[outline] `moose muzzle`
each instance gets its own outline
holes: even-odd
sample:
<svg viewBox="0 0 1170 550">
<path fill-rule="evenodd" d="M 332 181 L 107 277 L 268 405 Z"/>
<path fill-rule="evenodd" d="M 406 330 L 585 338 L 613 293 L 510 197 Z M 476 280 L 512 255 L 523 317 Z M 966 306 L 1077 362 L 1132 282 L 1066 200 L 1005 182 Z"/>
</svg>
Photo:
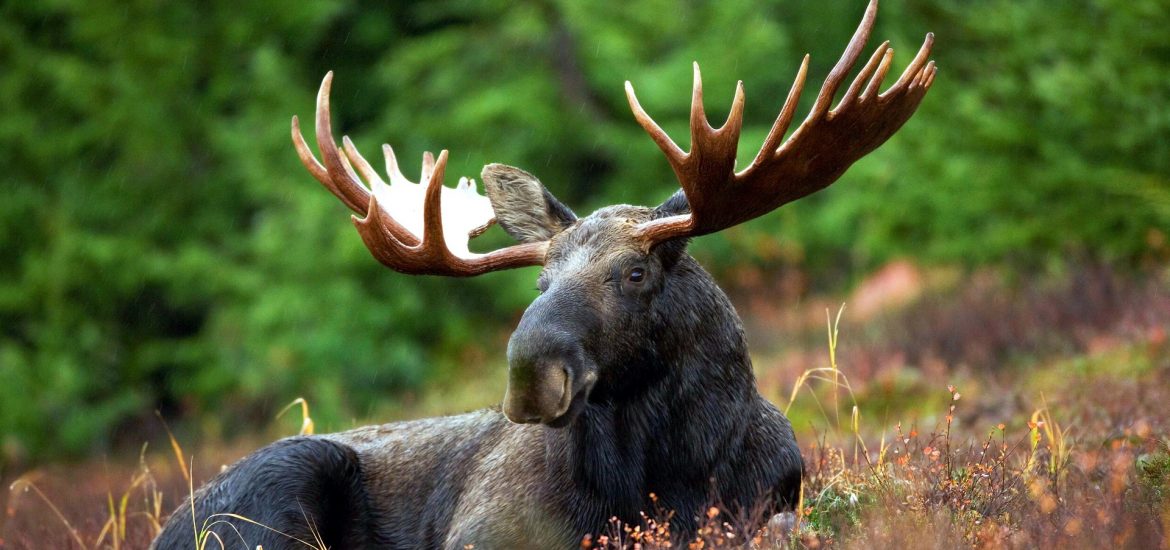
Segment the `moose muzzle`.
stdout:
<svg viewBox="0 0 1170 550">
<path fill-rule="evenodd" d="M 572 375 L 558 362 L 536 368 L 510 369 L 508 386 L 504 398 L 503 411 L 510 420 L 517 423 L 550 423 L 563 416 L 568 412 L 572 403 L 573 392 Z"/>
<path fill-rule="evenodd" d="M 503 412 L 510 421 L 517 423 L 540 423 L 559 428 L 568 425 L 585 406 L 589 393 L 596 379 L 596 369 L 575 349 L 559 353 L 519 358 L 511 352 L 508 384 L 503 403 Z M 514 338 L 509 351 L 516 348 Z"/>
<path fill-rule="evenodd" d="M 546 295 L 538 299 L 524 316 L 509 342 L 508 350 L 509 368 L 508 384 L 503 403 L 503 411 L 509 420 L 518 423 L 540 423 L 555 427 L 567 426 L 584 407 L 589 393 L 597 379 L 597 368 L 587 355 L 579 341 L 573 335 L 580 332 L 580 323 L 573 323 L 563 314 L 565 310 L 557 307 L 554 300 L 542 300 Z"/>
</svg>

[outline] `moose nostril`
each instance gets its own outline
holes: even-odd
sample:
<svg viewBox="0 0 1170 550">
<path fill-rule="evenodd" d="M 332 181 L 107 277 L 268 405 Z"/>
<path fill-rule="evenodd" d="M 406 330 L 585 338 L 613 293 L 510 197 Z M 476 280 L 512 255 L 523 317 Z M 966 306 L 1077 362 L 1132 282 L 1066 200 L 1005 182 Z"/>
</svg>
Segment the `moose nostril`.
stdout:
<svg viewBox="0 0 1170 550">
<path fill-rule="evenodd" d="M 563 378 L 560 397 L 557 409 L 553 417 L 559 416 L 568 410 L 571 405 L 572 397 L 572 378 L 568 370 L 562 367 L 562 373 L 561 374 Z"/>
<path fill-rule="evenodd" d="M 560 415 L 567 407 L 568 394 L 570 394 L 571 378 L 568 371 L 563 365 L 557 364 L 546 369 L 537 385 L 533 388 L 536 393 L 533 397 L 542 416 L 547 420 Z"/>
</svg>

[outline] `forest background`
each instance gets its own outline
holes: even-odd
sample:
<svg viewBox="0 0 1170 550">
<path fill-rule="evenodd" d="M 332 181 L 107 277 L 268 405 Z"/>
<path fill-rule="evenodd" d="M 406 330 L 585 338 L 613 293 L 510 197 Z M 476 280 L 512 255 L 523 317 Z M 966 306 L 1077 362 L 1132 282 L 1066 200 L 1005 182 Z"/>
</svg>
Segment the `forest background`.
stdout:
<svg viewBox="0 0 1170 550">
<path fill-rule="evenodd" d="M 452 388 L 471 374 L 503 380 L 503 343 L 535 291 L 536 268 L 502 272 L 466 280 L 396 275 L 372 260 L 353 230 L 347 210 L 301 168 L 289 139 L 289 117 L 311 118 L 317 88 L 325 71 L 334 70 L 334 126 L 370 157 L 386 141 L 408 160 L 442 147 L 451 150 L 450 175 L 476 176 L 484 163 L 500 162 L 528 168 L 579 214 L 612 203 L 657 204 L 677 188 L 667 163 L 630 115 L 621 83 L 632 80 L 645 107 L 674 136 L 686 136 L 692 59 L 702 64 L 710 118 L 723 119 L 737 79 L 745 81 L 747 104 L 741 151 L 755 151 L 777 113 L 804 53 L 811 53 L 810 88 L 820 84 L 859 21 L 862 2 L 611 2 L 529 1 L 375 2 L 9 1 L 0 4 L 0 473 L 5 478 L 34 465 L 137 448 L 161 433 L 158 411 L 186 442 L 230 439 L 271 425 L 273 415 L 296 396 L 310 401 L 319 432 L 392 417 L 430 388 Z M 890 38 L 904 67 L 928 30 L 936 34 L 937 81 L 914 118 L 887 144 L 857 164 L 834 187 L 739 228 L 696 240 L 690 249 L 731 293 L 794 307 L 811 296 L 847 294 L 891 261 L 928 273 L 954 273 L 952 288 L 990 271 L 1006 288 L 1068 277 L 1094 265 L 1125 279 L 1161 278 L 1170 259 L 1170 9 L 1160 0 L 1019 1 L 887 0 L 869 47 Z M 481 251 L 509 241 L 497 227 L 482 239 Z M 491 404 L 487 402 L 452 397 L 444 411 Z"/>
</svg>

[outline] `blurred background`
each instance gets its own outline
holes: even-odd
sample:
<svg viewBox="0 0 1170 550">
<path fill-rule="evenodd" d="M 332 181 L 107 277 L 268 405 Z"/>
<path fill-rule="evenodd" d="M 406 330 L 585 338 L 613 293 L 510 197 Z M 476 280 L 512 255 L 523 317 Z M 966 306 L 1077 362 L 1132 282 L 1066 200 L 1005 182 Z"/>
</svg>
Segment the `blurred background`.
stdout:
<svg viewBox="0 0 1170 550">
<path fill-rule="evenodd" d="M 311 120 L 317 88 L 325 71 L 334 70 L 334 132 L 349 135 L 369 159 L 383 141 L 394 145 L 414 180 L 422 150 L 450 149 L 449 184 L 493 161 L 525 167 L 581 215 L 611 203 L 657 204 L 677 188 L 668 164 L 630 115 L 621 83 L 632 80 L 646 109 L 685 147 L 692 59 L 702 65 L 709 116 L 722 121 L 740 78 L 748 94 L 740 157 L 754 154 L 783 102 L 803 54 L 812 54 L 803 114 L 861 18 L 863 1 L 746 1 L 186 2 L 119 0 L 6 0 L 0 10 L 0 478 L 43 464 L 130 451 L 163 432 L 156 410 L 191 447 L 268 430 L 276 413 L 297 396 L 309 400 L 319 432 L 367 422 L 466 410 L 497 403 L 503 394 L 505 341 L 534 292 L 534 267 L 465 280 L 397 275 L 371 259 L 349 222 L 349 211 L 302 169 L 288 137 L 291 115 Z M 835 186 L 754 222 L 692 243 L 692 251 L 728 291 L 747 322 L 765 394 L 785 399 L 799 370 L 824 358 L 825 308 L 848 304 L 841 345 L 856 383 L 995 371 L 1043 354 L 1078 354 L 1117 334 L 1155 334 L 1167 326 L 1170 242 L 1170 9 L 1164 0 L 885 0 L 868 51 L 888 37 L 897 51 L 891 84 L 930 30 L 936 34 L 937 81 L 913 119 L 886 145 L 855 165 Z M 472 245 L 484 251 L 509 241 L 497 227 Z"/>
</svg>

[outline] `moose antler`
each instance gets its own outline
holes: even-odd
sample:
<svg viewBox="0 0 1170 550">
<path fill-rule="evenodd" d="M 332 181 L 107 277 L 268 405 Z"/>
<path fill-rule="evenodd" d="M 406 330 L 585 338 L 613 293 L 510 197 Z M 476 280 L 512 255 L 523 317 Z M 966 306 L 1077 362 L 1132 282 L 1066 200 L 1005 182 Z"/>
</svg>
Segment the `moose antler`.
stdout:
<svg viewBox="0 0 1170 550">
<path fill-rule="evenodd" d="M 717 130 L 711 127 L 704 112 L 699 64 L 694 64 L 694 82 L 690 120 L 691 152 L 683 152 L 640 106 L 630 82 L 625 82 L 627 97 L 635 117 L 667 157 L 686 196 L 691 213 L 662 218 L 643 223 L 637 227 L 647 249 L 657 243 L 677 237 L 709 234 L 750 220 L 832 184 L 854 162 L 878 147 L 908 120 L 931 85 L 937 70 L 933 61 L 926 63 L 933 43 L 933 34 L 927 34 L 923 45 L 898 81 L 884 93 L 877 93 L 891 63 L 893 52 L 887 41 L 881 44 L 853 81 L 835 109 L 829 110 L 833 97 L 860 56 L 875 21 L 878 0 L 871 0 L 860 24 L 842 56 L 827 77 L 807 118 L 782 145 L 781 141 L 792 120 L 805 81 L 809 58 L 806 54 L 785 102 L 763 145 L 751 164 L 737 174 L 734 170 L 743 114 L 744 96 L 742 81 L 738 84 L 727 122 Z"/>
<path fill-rule="evenodd" d="M 402 173 L 392 149 L 388 144 L 383 147 L 390 184 L 385 183 L 366 159 L 359 154 L 348 137 L 343 137 L 344 156 L 338 148 L 332 136 L 329 103 L 332 75 L 330 71 L 324 78 L 317 98 L 316 121 L 317 143 L 325 165 L 317 161 L 302 136 L 297 117 L 292 117 L 292 139 L 302 162 L 311 174 L 356 214 L 353 219 L 361 238 L 376 259 L 385 265 L 402 273 L 459 276 L 473 276 L 492 271 L 543 264 L 548 242 L 540 242 L 515 245 L 486 254 L 471 253 L 468 248 L 469 239 L 479 235 L 495 221 L 494 212 L 487 198 L 476 193 L 474 180 L 462 178 L 455 190 L 442 185 L 449 153 L 443 149 L 436 160 L 429 152 L 424 154 L 420 183 L 410 182 Z M 354 171 L 355 166 L 370 183 L 369 189 Z"/>
</svg>

